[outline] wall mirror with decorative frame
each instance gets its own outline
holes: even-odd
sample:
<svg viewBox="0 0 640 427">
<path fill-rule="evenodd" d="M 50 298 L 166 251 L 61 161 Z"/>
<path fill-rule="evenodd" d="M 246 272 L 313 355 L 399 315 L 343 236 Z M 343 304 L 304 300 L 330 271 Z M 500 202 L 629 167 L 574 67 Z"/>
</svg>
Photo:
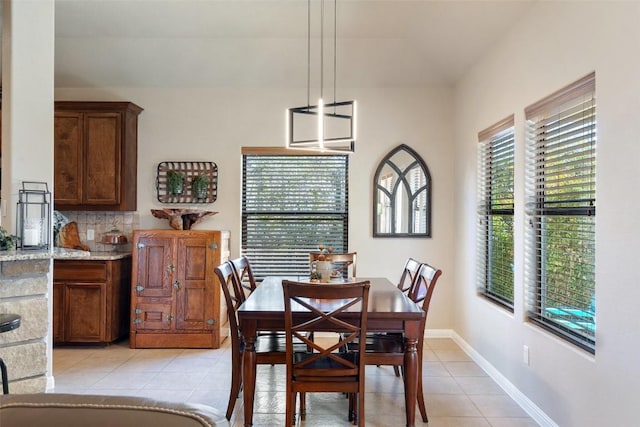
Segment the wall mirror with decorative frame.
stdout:
<svg viewBox="0 0 640 427">
<path fill-rule="evenodd" d="M 374 176 L 373 199 L 373 237 L 431 237 L 431 179 L 429 171 L 423 159 L 412 149 L 406 145 L 402 144 L 390 151 L 380 163 Z"/>
</svg>

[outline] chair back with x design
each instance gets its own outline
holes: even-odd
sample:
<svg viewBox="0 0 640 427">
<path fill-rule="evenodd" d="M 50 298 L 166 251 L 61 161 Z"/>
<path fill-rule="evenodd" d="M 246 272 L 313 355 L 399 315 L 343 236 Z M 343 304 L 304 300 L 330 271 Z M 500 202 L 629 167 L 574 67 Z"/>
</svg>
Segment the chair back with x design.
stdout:
<svg viewBox="0 0 640 427">
<path fill-rule="evenodd" d="M 419 269 L 420 269 L 422 263 L 412 258 L 408 258 L 405 264 L 399 281 L 397 286 L 403 293 L 407 294 L 412 288 Z"/>
<path fill-rule="evenodd" d="M 414 284 L 409 293 L 409 298 L 422 307 L 427 315 L 431 299 L 436 283 L 442 272 L 442 271 L 425 263 L 422 264 L 414 281 Z M 424 320 L 426 322 L 426 315 Z"/>
<path fill-rule="evenodd" d="M 349 284 L 331 285 L 312 285 L 283 280 L 283 288 L 285 311 L 287 382 L 287 419 L 292 419 L 296 393 L 315 392 L 343 392 L 358 396 L 358 423 L 364 425 L 364 360 L 359 356 L 364 354 L 366 340 L 360 338 L 366 334 L 366 328 L 369 288 L 370 284 L 366 281 Z M 312 332 L 339 332 L 337 341 L 312 340 L 307 337 Z M 294 339 L 304 342 L 309 350 L 305 352 L 293 352 Z M 350 342 L 359 342 L 358 351 L 341 352 Z"/>
<path fill-rule="evenodd" d="M 246 256 L 241 256 L 230 261 L 236 273 L 239 282 L 245 291 L 245 295 L 252 293 L 256 289 L 257 285 L 249 260 Z"/>
</svg>

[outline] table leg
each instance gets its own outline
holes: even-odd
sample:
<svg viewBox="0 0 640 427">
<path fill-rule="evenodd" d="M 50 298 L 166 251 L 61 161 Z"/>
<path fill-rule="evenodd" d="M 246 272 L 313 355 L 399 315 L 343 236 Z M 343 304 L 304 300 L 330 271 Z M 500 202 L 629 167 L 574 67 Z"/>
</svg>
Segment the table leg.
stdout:
<svg viewBox="0 0 640 427">
<path fill-rule="evenodd" d="M 406 420 L 406 427 L 415 427 L 415 405 L 417 397 L 417 390 L 419 370 L 418 365 L 418 356 L 417 347 L 418 339 L 413 327 L 407 327 L 405 334 L 405 347 L 404 364 L 405 376 L 404 380 L 405 394 Z"/>
<path fill-rule="evenodd" d="M 245 345 L 243 359 L 243 381 L 244 413 L 244 426 L 248 427 L 252 426 L 252 422 L 256 377 L 256 357 L 255 348 L 256 334 L 254 330 L 252 333 L 246 330 L 246 336 L 243 335 Z"/>
</svg>

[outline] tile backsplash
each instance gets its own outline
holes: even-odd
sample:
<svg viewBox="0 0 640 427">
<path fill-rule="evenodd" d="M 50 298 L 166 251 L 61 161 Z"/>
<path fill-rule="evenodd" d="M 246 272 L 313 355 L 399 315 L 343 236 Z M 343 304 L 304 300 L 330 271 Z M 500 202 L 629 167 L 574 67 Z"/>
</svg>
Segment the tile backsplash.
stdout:
<svg viewBox="0 0 640 427">
<path fill-rule="evenodd" d="M 116 212 L 94 211 L 59 211 L 70 221 L 75 221 L 78 226 L 78 231 L 81 242 L 89 247 L 91 251 L 105 252 L 120 251 L 131 251 L 132 230 L 139 228 L 139 216 L 137 212 Z M 129 243 L 122 245 L 112 245 L 100 243 L 103 233 L 116 229 L 126 235 Z M 94 234 L 94 240 L 88 240 L 87 235 L 87 230 L 93 230 Z"/>
</svg>

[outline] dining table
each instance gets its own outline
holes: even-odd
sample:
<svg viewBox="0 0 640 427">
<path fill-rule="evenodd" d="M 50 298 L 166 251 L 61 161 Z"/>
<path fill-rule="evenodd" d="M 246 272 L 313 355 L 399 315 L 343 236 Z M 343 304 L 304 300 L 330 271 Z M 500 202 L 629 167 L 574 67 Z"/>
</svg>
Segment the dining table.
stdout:
<svg viewBox="0 0 640 427">
<path fill-rule="evenodd" d="M 351 279 L 355 282 L 370 281 L 370 286 L 366 328 L 367 332 L 390 333 L 402 333 L 405 341 L 404 367 L 405 377 L 404 384 L 406 416 L 406 426 L 411 427 L 415 426 L 415 406 L 419 371 L 417 347 L 424 311 L 395 286 L 389 279 L 381 277 Z M 256 362 L 255 343 L 258 332 L 269 331 L 285 331 L 285 315 L 282 283 L 283 277 L 269 276 L 254 290 L 237 310 L 239 325 L 244 342 L 243 371 L 244 426 L 252 426 L 256 375 Z M 292 316 L 305 316 L 305 310 L 293 311 Z M 354 317 L 347 312 L 341 320 L 348 321 Z M 332 310 L 328 304 L 327 311 Z M 324 286 L 321 282 L 316 286 Z M 303 280 L 289 279 L 299 281 Z"/>
</svg>

